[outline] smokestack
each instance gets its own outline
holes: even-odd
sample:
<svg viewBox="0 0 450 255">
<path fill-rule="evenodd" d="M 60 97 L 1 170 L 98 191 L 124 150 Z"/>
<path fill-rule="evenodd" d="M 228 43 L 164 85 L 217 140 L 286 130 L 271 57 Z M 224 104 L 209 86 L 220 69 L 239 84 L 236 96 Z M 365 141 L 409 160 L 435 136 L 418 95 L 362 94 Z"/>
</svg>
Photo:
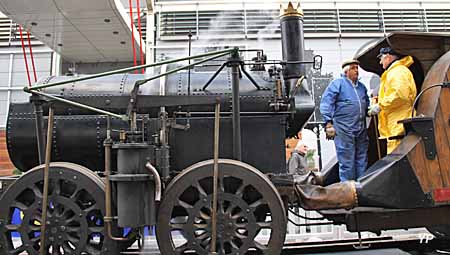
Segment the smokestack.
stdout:
<svg viewBox="0 0 450 255">
<path fill-rule="evenodd" d="M 303 20 L 303 12 L 298 4 L 297 8 L 294 8 L 291 2 L 289 2 L 288 6 L 281 15 L 280 20 L 281 31 L 282 49 L 282 57 L 284 61 L 304 61 L 304 43 Z M 296 85 L 291 82 L 296 82 L 298 78 L 305 74 L 305 69 L 304 64 L 287 64 L 284 69 L 283 74 L 285 81 L 292 79 L 294 81 L 290 81 L 291 85 Z"/>
</svg>

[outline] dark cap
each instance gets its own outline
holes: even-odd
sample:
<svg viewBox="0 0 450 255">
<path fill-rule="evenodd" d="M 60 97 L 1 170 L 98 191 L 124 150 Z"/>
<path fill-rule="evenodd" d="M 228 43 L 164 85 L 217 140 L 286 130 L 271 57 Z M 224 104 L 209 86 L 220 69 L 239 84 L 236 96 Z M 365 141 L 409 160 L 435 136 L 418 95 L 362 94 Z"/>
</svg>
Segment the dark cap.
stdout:
<svg viewBox="0 0 450 255">
<path fill-rule="evenodd" d="M 391 48 L 389 47 L 383 47 L 385 48 L 381 48 L 378 55 L 377 54 L 377 58 L 380 58 L 382 55 L 387 54 L 399 56 L 400 55 Z"/>
<path fill-rule="evenodd" d="M 342 63 L 342 68 L 343 68 L 348 65 L 355 64 L 359 65 L 360 63 L 358 60 L 354 59 L 349 59 L 351 60 L 347 60 Z"/>
</svg>

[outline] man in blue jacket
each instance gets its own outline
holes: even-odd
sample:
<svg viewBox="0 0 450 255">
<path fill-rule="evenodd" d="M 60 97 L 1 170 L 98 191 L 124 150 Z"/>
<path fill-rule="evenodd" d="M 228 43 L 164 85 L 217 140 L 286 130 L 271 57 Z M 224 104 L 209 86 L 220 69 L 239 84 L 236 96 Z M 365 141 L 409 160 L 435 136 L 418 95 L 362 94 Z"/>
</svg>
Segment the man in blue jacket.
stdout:
<svg viewBox="0 0 450 255">
<path fill-rule="evenodd" d="M 323 94 L 320 105 L 320 110 L 326 124 L 325 128 L 327 139 L 334 139 L 339 166 L 340 181 L 355 180 L 362 176 L 366 169 L 367 165 L 368 138 L 366 129 L 366 116 L 369 104 L 369 100 L 366 87 L 358 79 L 359 60 L 349 60 L 342 63 L 343 74 L 338 78 L 331 82 Z"/>
</svg>

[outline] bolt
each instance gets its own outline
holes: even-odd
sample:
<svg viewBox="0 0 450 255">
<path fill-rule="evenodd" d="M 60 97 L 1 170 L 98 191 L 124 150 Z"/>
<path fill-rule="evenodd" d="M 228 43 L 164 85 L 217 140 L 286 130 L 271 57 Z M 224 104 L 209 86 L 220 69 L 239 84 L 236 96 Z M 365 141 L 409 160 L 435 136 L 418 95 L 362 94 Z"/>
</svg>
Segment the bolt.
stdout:
<svg viewBox="0 0 450 255">
<path fill-rule="evenodd" d="M 52 223 L 50 221 L 46 221 L 46 224 L 49 225 Z"/>
<path fill-rule="evenodd" d="M 59 234 L 58 239 L 62 239 L 62 236 L 60 235 Z"/>
<path fill-rule="evenodd" d="M 72 178 L 75 180 L 78 178 L 75 176 Z"/>
<path fill-rule="evenodd" d="M 249 208 L 245 210 L 247 211 L 245 212 L 250 213 L 250 209 Z"/>
<path fill-rule="evenodd" d="M 83 213 L 81 213 L 80 212 L 79 217 L 83 217 Z"/>
<path fill-rule="evenodd" d="M 49 241 L 53 242 L 54 240 L 54 238 L 53 237 L 49 237 Z"/>
<path fill-rule="evenodd" d="M 66 227 L 65 226 L 61 226 L 61 230 L 64 231 L 66 231 Z"/>
<path fill-rule="evenodd" d="M 233 226 L 233 224 L 231 221 L 229 224 L 228 222 L 228 226 L 231 226 L 229 227 Z"/>
</svg>

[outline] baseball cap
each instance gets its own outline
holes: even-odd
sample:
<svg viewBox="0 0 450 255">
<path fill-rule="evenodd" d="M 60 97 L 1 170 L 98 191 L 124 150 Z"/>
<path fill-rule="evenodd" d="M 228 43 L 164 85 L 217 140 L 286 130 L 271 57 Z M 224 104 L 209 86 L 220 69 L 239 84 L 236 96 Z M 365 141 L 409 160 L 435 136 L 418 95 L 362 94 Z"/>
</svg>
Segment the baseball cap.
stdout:
<svg viewBox="0 0 450 255">
<path fill-rule="evenodd" d="M 381 48 L 378 55 L 377 54 L 377 58 L 380 58 L 382 55 L 387 54 L 399 56 L 397 55 L 400 55 L 391 48 L 389 47 L 383 47 L 385 48 Z"/>
</svg>

